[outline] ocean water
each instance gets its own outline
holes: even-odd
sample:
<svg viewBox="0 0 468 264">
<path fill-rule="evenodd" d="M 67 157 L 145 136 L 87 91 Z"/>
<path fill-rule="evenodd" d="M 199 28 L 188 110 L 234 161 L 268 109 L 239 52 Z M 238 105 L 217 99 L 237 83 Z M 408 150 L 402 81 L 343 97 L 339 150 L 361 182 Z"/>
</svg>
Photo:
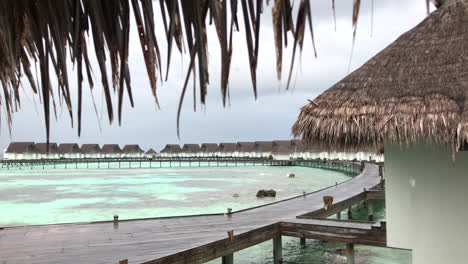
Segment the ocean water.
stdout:
<svg viewBox="0 0 468 264">
<path fill-rule="evenodd" d="M 62 165 L 54 170 L 51 166 L 16 169 L 0 169 L 0 226 L 11 226 L 111 220 L 114 214 L 118 214 L 120 219 L 187 215 L 225 212 L 227 207 L 239 210 L 300 195 L 303 191 L 310 192 L 347 180 L 350 176 L 340 172 L 327 170 L 301 167 L 271 167 L 267 166 L 217 167 L 145 168 L 140 169 L 118 168 L 118 164 L 102 164 L 100 169 L 95 169 L 95 164 Z M 317 263 L 347 263 L 344 254 L 344 244 L 309 240 L 306 248 L 300 248 L 299 239 L 283 237 L 283 253 L 284 263 L 296 264 Z M 411 263 L 411 252 L 362 246 L 356 246 L 356 263 L 376 263 L 380 264 L 401 263 Z M 272 242 L 268 241 L 259 245 L 234 253 L 235 263 L 248 264 L 262 264 L 273 263 Z M 258 199 L 255 195 L 258 189 L 272 189 L 277 191 L 277 198 Z M 367 219 L 367 209 L 361 205 L 353 208 L 353 219 Z M 375 217 L 381 219 L 385 217 L 384 201 L 375 205 Z M 288 173 L 294 173 L 296 178 L 287 178 Z M 209 263 L 221 263 L 220 258 Z"/>
<path fill-rule="evenodd" d="M 304 191 L 309 192 L 349 179 L 349 177 L 341 172 L 301 167 L 271 167 L 267 166 L 227 167 L 198 167 L 135 169 L 87 169 L 82 166 L 76 169 L 73 164 L 72 168 L 49 169 L 38 167 L 32 169 L 0 170 L 0 226 L 11 226 L 111 220 L 116 213 L 122 219 L 217 213 L 224 213 L 228 207 L 235 211 L 299 195 Z M 275 189 L 278 197 L 259 199 L 255 196 L 258 189 Z M 295 173 L 296 178 L 287 178 L 288 173 Z"/>
</svg>

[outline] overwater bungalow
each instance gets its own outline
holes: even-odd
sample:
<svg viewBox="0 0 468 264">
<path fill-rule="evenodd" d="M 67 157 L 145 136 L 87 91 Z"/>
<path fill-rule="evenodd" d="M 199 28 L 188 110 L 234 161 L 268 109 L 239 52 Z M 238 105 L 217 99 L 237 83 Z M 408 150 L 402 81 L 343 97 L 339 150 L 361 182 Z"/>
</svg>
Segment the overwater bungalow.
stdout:
<svg viewBox="0 0 468 264">
<path fill-rule="evenodd" d="M 143 158 L 145 153 L 137 144 L 134 144 L 130 145 L 125 145 L 122 151 L 121 157 L 124 158 Z"/>
<path fill-rule="evenodd" d="M 58 159 L 61 157 L 60 156 L 57 143 L 36 143 L 35 146 L 37 153 L 36 159 Z"/>
<path fill-rule="evenodd" d="M 171 157 L 178 157 L 181 151 L 181 149 L 179 145 L 177 144 L 167 144 L 160 152 L 161 157 L 166 157 L 164 158 Z"/>
<path fill-rule="evenodd" d="M 101 147 L 98 145 L 100 144 L 82 144 L 81 149 L 83 157 L 84 158 L 92 159 L 101 158 Z"/>
<path fill-rule="evenodd" d="M 117 144 L 104 144 L 101 150 L 101 158 L 120 158 L 122 154 L 122 151 L 119 145 Z"/>
<path fill-rule="evenodd" d="M 281 140 L 279 141 L 273 141 L 273 146 L 272 155 L 273 159 L 278 160 L 290 160 L 293 153 L 293 149 L 292 142 L 289 140 Z"/>
<path fill-rule="evenodd" d="M 259 157 L 268 158 L 272 153 L 273 149 L 273 145 L 272 141 L 255 141 L 255 145 L 253 150 L 254 154 L 254 157 L 261 158 Z"/>
<path fill-rule="evenodd" d="M 74 143 L 61 143 L 58 147 L 57 151 L 60 159 L 77 159 L 82 157 L 82 153 L 80 148 L 78 144 Z"/>
<path fill-rule="evenodd" d="M 219 153 L 219 157 L 236 157 L 238 156 L 237 143 L 220 143 L 218 153 Z"/>
<path fill-rule="evenodd" d="M 203 157 L 215 157 L 219 147 L 218 144 L 214 143 L 204 143 L 201 145 L 199 157 L 200 156 Z"/>
<path fill-rule="evenodd" d="M 200 146 L 197 144 L 184 144 L 180 152 L 180 157 L 197 157 L 198 153 L 200 153 Z"/>
<path fill-rule="evenodd" d="M 4 152 L 4 156 L 3 154 L 4 159 L 13 160 L 23 160 L 36 159 L 37 157 L 37 150 L 35 146 L 34 142 L 11 142 L 8 147 Z"/>
<path fill-rule="evenodd" d="M 157 152 L 155 151 L 151 148 L 144 154 L 145 159 L 146 158 L 151 159 L 156 157 L 157 156 Z"/>
<path fill-rule="evenodd" d="M 254 151 L 255 143 L 253 142 L 238 142 L 237 145 L 236 150 L 237 148 L 238 156 L 241 157 L 247 158 L 250 157 L 254 157 Z"/>
<path fill-rule="evenodd" d="M 380 151 L 384 146 L 385 154 L 386 217 L 387 225 L 387 243 L 389 247 L 412 249 L 412 264 L 466 263 L 468 229 L 466 227 L 468 196 L 468 152 L 466 148 L 468 135 L 468 0 L 447 0 L 418 25 L 403 35 L 355 71 L 323 93 L 302 108 L 298 119 L 292 129 L 294 135 L 310 142 L 323 141 L 330 148 L 341 148 Z"/>
</svg>

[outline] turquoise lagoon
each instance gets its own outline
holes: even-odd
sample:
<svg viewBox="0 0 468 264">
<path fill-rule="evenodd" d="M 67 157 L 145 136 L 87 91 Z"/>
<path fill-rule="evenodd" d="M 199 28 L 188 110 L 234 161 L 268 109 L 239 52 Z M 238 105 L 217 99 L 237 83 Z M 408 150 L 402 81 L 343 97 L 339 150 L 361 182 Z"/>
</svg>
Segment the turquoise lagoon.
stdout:
<svg viewBox="0 0 468 264">
<path fill-rule="evenodd" d="M 112 220 L 113 215 L 118 214 L 120 219 L 127 219 L 200 214 L 225 212 L 227 207 L 239 210 L 280 200 L 299 195 L 304 191 L 311 192 L 350 179 L 349 175 L 336 171 L 302 167 L 280 167 L 260 166 L 152 168 L 131 168 L 119 169 L 117 163 L 98 169 L 83 164 L 73 165 L 66 168 L 38 167 L 18 169 L 0 169 L 0 226 L 12 226 Z M 346 263 L 343 253 L 344 244 L 309 240 L 307 248 L 300 248 L 298 239 L 284 237 L 283 241 L 284 251 L 284 263 L 298 264 L 313 263 Z M 356 251 L 357 263 L 411 263 L 411 252 L 360 246 Z M 263 264 L 272 263 L 272 242 L 268 241 L 253 247 L 235 253 L 235 263 L 248 264 Z M 258 189 L 276 189 L 277 198 L 258 199 L 255 195 Z M 360 206 L 354 209 L 354 218 L 365 220 L 367 216 L 367 209 Z M 376 217 L 382 219 L 385 215 L 384 202 L 378 202 L 375 208 Z M 294 173 L 296 178 L 287 178 L 288 173 Z M 209 263 L 221 263 L 220 259 Z"/>
</svg>

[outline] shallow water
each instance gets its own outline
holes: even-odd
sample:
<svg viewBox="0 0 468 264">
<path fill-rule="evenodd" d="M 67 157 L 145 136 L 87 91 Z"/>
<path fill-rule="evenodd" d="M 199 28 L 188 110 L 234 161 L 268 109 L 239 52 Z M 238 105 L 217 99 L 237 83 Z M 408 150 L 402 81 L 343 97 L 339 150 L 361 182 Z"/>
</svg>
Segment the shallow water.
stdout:
<svg viewBox="0 0 468 264">
<path fill-rule="evenodd" d="M 90 221 L 112 220 L 113 214 L 118 214 L 120 219 L 125 219 L 213 213 L 224 213 L 228 207 L 237 210 L 243 209 L 299 195 L 304 191 L 311 192 L 348 179 L 349 177 L 340 172 L 302 167 L 272 167 L 266 166 L 252 167 L 206 167 L 139 169 L 62 169 L 4 170 L 0 171 L 0 226 L 43 224 Z M 255 195 L 258 189 L 274 189 L 278 192 L 276 198 L 257 199 Z M 295 172 L 296 178 L 289 178 L 285 175 Z"/>
<path fill-rule="evenodd" d="M 338 263 L 346 264 L 347 262 L 345 255 L 345 244 L 337 242 L 324 242 L 316 240 L 308 240 L 305 248 L 300 247 L 300 238 L 287 237 L 283 236 L 282 240 L 283 248 L 283 264 L 333 264 Z M 411 264 L 411 251 L 355 245 L 355 264 Z M 234 253 L 234 263 L 249 264 L 273 264 L 273 244 L 271 240 L 265 242 L 238 252 Z M 385 218 L 385 201 L 374 201 L 374 217 L 376 221 L 380 220 Z M 367 209 L 363 204 L 352 208 L 353 219 L 358 220 L 367 220 Z M 221 259 L 212 260 L 207 264 L 217 264 L 221 263 Z M 347 211 L 342 211 L 342 219 L 347 219 Z"/>
<path fill-rule="evenodd" d="M 81 163 L 78 168 L 56 169 L 39 167 L 25 170 L 0 170 L 0 226 L 44 224 L 87 221 L 110 220 L 115 213 L 122 219 L 225 212 L 227 207 L 237 210 L 272 202 L 320 189 L 347 180 L 349 176 L 336 171 L 299 167 L 207 167 L 140 169 L 88 169 Z M 319 263 L 346 263 L 343 250 L 345 245 L 341 243 L 324 242 L 308 240 L 306 248 L 301 248 L 297 238 L 283 237 L 283 253 L 284 263 L 294 264 Z M 411 252 L 362 246 L 356 246 L 356 263 L 399 264 L 411 264 Z M 272 242 L 268 241 L 234 254 L 235 263 L 246 264 L 266 264 L 273 263 Z M 257 190 L 271 188 L 277 190 L 277 198 L 257 199 L 255 195 Z M 368 210 L 362 206 L 353 207 L 353 219 L 366 220 Z M 384 201 L 380 201 L 374 207 L 376 219 L 381 219 L 385 217 Z M 295 173 L 296 178 L 288 178 L 286 174 Z M 221 263 L 220 258 L 209 263 Z M 342 213 L 342 217 L 346 220 L 346 213 Z M 234 194 L 240 196 L 235 199 Z M 112 164 L 111 168 L 118 165 Z"/>
</svg>

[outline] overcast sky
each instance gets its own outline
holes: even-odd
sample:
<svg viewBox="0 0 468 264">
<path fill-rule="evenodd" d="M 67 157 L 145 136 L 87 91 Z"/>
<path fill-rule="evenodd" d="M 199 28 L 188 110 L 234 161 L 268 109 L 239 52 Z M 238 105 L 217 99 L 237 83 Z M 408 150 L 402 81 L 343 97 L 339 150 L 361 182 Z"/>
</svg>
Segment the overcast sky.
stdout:
<svg viewBox="0 0 468 264">
<path fill-rule="evenodd" d="M 291 138 L 290 128 L 295 121 L 302 106 L 348 74 L 352 43 L 352 0 L 336 0 L 337 32 L 334 31 L 333 15 L 330 0 L 312 0 L 312 14 L 318 58 L 314 58 L 310 37 L 307 30 L 302 58 L 296 63 L 290 90 L 285 90 L 292 48 L 288 46 L 283 62 L 283 81 L 277 81 L 273 34 L 271 27 L 271 7 L 266 7 L 261 34 L 260 51 L 257 75 L 258 81 L 258 101 L 254 101 L 246 50 L 245 38 L 242 31 L 236 33 L 230 79 L 231 102 L 229 107 L 223 108 L 219 84 L 220 66 L 219 46 L 214 28 L 210 27 L 208 33 L 210 82 L 206 107 L 201 107 L 197 100 L 197 112 L 193 111 L 193 89 L 187 91 L 181 119 L 181 139 L 177 139 L 176 128 L 177 108 L 189 58 L 180 56 L 176 50 L 173 54 L 169 81 L 158 85 L 158 95 L 162 110 L 157 110 L 150 90 L 138 37 L 133 27 L 131 32 L 129 64 L 136 107 L 130 108 L 128 98 L 124 98 L 123 125 L 119 126 L 117 122 L 109 126 L 100 83 L 99 67 L 94 63 L 95 80 L 94 96 L 98 110 L 98 118 L 94 111 L 88 86 L 84 87 L 84 103 L 82 136 L 78 137 L 76 128 L 71 128 L 68 113 L 58 108 L 58 120 L 53 119 L 51 127 L 51 142 L 66 143 L 98 143 L 139 144 L 145 150 L 151 147 L 158 151 L 167 143 L 210 143 L 286 139 Z M 362 0 L 355 47 L 351 63 L 352 72 L 402 34 L 422 21 L 426 15 L 425 0 L 375 0 L 372 25 L 371 20 L 371 0 Z M 10 141 L 25 141 L 46 142 L 42 107 L 29 91 L 29 87 L 24 79 L 22 93 L 22 109 L 14 114 L 11 135 L 8 130 L 3 109 L 0 133 L 0 149 L 5 149 Z M 165 37 L 159 33 L 160 48 L 165 61 L 166 54 Z M 76 79 L 71 79 L 72 94 L 76 94 Z M 371 24 L 374 31 L 371 37 Z"/>
</svg>

